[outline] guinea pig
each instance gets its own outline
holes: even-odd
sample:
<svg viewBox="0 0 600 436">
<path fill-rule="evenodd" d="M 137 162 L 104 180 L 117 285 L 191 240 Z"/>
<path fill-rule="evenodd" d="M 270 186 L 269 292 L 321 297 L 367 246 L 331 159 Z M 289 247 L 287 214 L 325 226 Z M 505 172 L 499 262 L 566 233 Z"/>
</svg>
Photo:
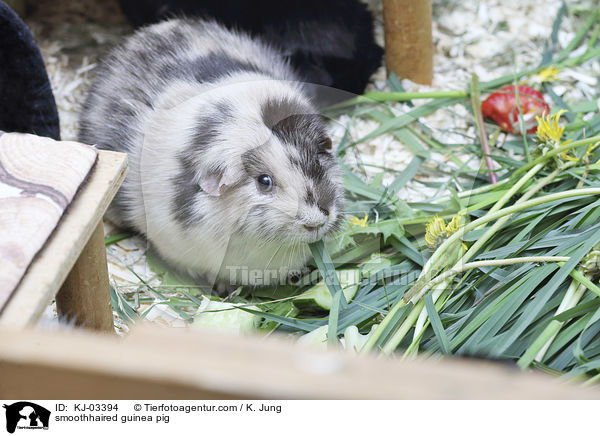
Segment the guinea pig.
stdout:
<svg viewBox="0 0 600 436">
<path fill-rule="evenodd" d="M 240 29 L 279 47 L 304 81 L 359 94 L 363 92 L 371 76 L 381 65 L 383 50 L 375 41 L 373 17 L 363 2 L 357 0 L 152 0 L 120 0 L 122 11 L 136 27 L 174 16 L 207 17 L 214 19 L 229 28 Z M 329 104 L 345 97 L 341 94 L 317 94 L 320 104 Z"/>
<path fill-rule="evenodd" d="M 107 149 L 129 153 L 130 166 L 128 174 L 106 216 L 117 224 L 143 234 L 162 258 L 172 266 L 224 293 L 241 284 L 256 286 L 280 283 L 303 268 L 310 255 L 308 244 L 328 236 L 340 227 L 343 214 L 343 194 L 340 173 L 324 121 L 306 95 L 296 75 L 277 50 L 244 34 L 231 31 L 212 21 L 174 19 L 140 29 L 112 51 L 97 69 L 80 117 L 79 141 Z"/>
</svg>

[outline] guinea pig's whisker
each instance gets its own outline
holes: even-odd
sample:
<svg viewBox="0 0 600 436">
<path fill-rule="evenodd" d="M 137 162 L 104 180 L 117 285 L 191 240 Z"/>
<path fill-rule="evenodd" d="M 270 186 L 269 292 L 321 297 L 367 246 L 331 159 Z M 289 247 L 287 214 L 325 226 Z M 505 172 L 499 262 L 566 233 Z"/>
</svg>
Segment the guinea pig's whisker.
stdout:
<svg viewBox="0 0 600 436">
<path fill-rule="evenodd" d="M 273 254 L 269 260 L 265 268 L 265 270 L 269 270 L 268 269 L 271 264 L 271 263 L 275 257 L 282 247 L 283 247 L 284 243 L 281 243 L 277 249 Z"/>
<path fill-rule="evenodd" d="M 300 248 L 303 248 L 304 244 L 302 240 L 298 237 L 296 238 L 295 238 L 294 242 L 290 251 L 290 255 L 288 263 L 288 267 L 291 266 L 292 262 L 292 256 L 297 256 L 298 253 Z"/>
<path fill-rule="evenodd" d="M 302 250 L 302 257 L 303 259 L 307 257 L 306 256 L 307 244 L 303 243 L 301 243 L 300 246 Z"/>
<path fill-rule="evenodd" d="M 294 236 L 290 245 L 288 252 L 288 258 L 285 263 L 286 265 L 287 263 L 288 269 L 291 264 L 292 260 L 292 256 L 296 242 L 297 238 L 298 237 Z"/>
</svg>

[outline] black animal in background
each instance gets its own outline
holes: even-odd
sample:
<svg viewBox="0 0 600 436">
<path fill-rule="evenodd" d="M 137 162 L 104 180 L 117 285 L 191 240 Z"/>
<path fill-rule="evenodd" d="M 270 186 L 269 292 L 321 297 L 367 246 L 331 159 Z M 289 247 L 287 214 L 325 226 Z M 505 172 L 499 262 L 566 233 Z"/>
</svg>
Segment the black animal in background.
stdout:
<svg viewBox="0 0 600 436">
<path fill-rule="evenodd" d="M 381 64 L 383 49 L 375 43 L 373 17 L 364 4 L 358 0 L 120 0 L 122 10 L 134 26 L 141 26 L 174 16 L 182 15 L 215 19 L 228 27 L 244 31 L 278 47 L 290 61 L 300 75 L 308 82 L 347 91 L 354 94 L 362 94 L 370 77 Z"/>
<path fill-rule="evenodd" d="M 58 114 L 52 90 L 42 57 L 30 31 L 16 13 L 5 3 L 0 0 L 0 130 L 8 132 L 16 132 L 31 133 L 56 139 L 60 139 Z"/>
</svg>

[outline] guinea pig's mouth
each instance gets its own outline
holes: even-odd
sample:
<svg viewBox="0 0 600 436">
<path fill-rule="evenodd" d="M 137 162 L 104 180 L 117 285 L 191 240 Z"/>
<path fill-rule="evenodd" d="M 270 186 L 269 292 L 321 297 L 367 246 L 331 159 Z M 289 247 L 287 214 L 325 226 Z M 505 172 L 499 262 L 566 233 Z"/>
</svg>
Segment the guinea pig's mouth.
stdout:
<svg viewBox="0 0 600 436">
<path fill-rule="evenodd" d="M 318 229 L 314 229 L 316 230 L 311 230 L 305 231 L 306 238 L 306 242 L 311 243 L 315 242 L 323 238 L 324 234 L 325 233 L 321 231 Z"/>
<path fill-rule="evenodd" d="M 339 220 L 337 214 L 333 216 L 327 216 L 320 220 L 315 220 L 297 219 L 293 225 L 293 230 L 284 236 L 287 238 L 309 244 L 323 239 L 335 233 L 339 230 Z"/>
</svg>

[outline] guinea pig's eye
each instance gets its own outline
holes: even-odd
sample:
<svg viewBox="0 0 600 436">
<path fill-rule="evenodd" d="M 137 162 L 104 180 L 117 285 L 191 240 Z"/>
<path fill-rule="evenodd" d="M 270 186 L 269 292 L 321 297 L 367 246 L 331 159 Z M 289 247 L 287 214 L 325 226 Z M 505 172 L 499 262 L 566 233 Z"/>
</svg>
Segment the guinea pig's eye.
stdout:
<svg viewBox="0 0 600 436">
<path fill-rule="evenodd" d="M 267 174 L 262 174 L 257 177 L 257 185 L 260 191 L 264 192 L 268 192 L 272 191 L 273 187 L 273 181 L 271 176 Z"/>
</svg>

